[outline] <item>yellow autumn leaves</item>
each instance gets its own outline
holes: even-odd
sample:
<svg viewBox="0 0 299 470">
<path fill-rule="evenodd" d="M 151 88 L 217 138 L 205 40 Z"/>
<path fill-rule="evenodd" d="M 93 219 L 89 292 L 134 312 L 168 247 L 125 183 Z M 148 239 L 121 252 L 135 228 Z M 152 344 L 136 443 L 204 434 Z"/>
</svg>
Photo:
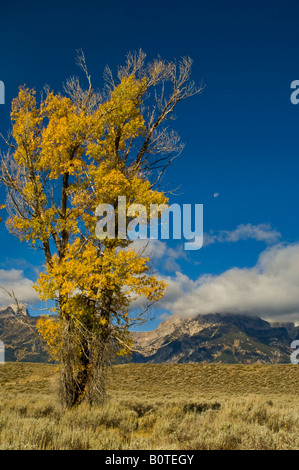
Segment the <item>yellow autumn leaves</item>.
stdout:
<svg viewBox="0 0 299 470">
<path fill-rule="evenodd" d="M 58 293 L 63 298 L 69 299 L 82 296 L 93 301 L 100 301 L 104 291 L 112 291 L 117 294 L 117 299 L 125 305 L 127 299 L 143 295 L 150 300 L 159 300 L 166 286 L 163 281 L 158 281 L 155 276 L 148 276 L 148 258 L 142 257 L 134 248 L 120 249 L 113 247 L 101 252 L 90 240 L 82 250 L 82 243 L 78 237 L 72 245 L 68 245 L 65 257 L 61 259 L 55 254 L 52 259 L 52 264 L 47 266 L 47 272 L 41 274 L 35 288 L 43 300 L 57 298 Z"/>
<path fill-rule="evenodd" d="M 39 330 L 55 356 L 59 349 L 58 340 L 62 326 L 66 320 L 72 318 L 85 328 L 98 331 L 110 324 L 121 326 L 117 334 L 129 343 L 128 328 L 132 320 L 129 314 L 129 306 L 133 299 L 143 296 L 150 302 L 160 299 L 166 289 L 165 283 L 149 272 L 149 259 L 144 257 L 123 240 L 98 240 L 95 235 L 96 218 L 95 211 L 98 204 L 107 203 L 116 207 L 118 196 L 126 196 L 127 206 L 133 203 L 143 204 L 149 210 L 151 204 L 164 204 L 168 201 L 164 193 L 153 190 L 150 183 L 134 163 L 130 153 L 135 140 L 143 136 L 146 128 L 141 106 L 147 83 L 146 77 L 139 80 L 132 76 L 122 78 L 119 85 L 112 90 L 108 99 L 99 103 L 96 109 L 80 108 L 71 98 L 50 92 L 42 102 L 38 105 L 34 91 L 23 87 L 12 104 L 11 118 L 13 125 L 13 158 L 18 177 L 16 189 L 22 200 L 19 210 L 8 219 L 8 227 L 22 239 L 35 243 L 40 242 L 45 250 L 47 261 L 45 268 L 36 283 L 35 288 L 42 300 L 54 300 L 58 315 L 54 318 L 45 316 L 38 321 Z"/>
</svg>

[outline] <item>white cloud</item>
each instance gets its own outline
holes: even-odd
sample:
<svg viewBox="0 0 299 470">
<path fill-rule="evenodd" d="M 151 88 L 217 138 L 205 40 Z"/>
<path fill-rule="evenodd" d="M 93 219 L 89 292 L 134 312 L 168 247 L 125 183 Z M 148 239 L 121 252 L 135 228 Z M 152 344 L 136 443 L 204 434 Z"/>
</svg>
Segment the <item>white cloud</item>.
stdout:
<svg viewBox="0 0 299 470">
<path fill-rule="evenodd" d="M 150 257 L 151 261 L 155 264 L 162 262 L 165 270 L 169 272 L 174 272 L 180 269 L 180 267 L 177 262 L 178 259 L 186 259 L 187 255 L 183 248 L 183 244 L 182 243 L 174 249 L 169 247 L 166 242 L 154 239 L 137 239 L 129 246 L 138 250 L 142 255 L 146 257 Z"/>
<path fill-rule="evenodd" d="M 25 277 L 23 270 L 12 269 L 8 270 L 0 269 L 0 285 L 10 292 L 13 291 L 16 297 L 19 302 L 30 303 L 35 303 L 39 301 L 38 295 L 33 288 L 33 281 Z M 7 305 L 13 302 L 7 293 L 0 289 L 0 305 Z"/>
<path fill-rule="evenodd" d="M 219 275 L 203 275 L 194 281 L 184 274 L 177 272 L 174 277 L 164 277 L 168 285 L 168 292 L 159 303 L 159 308 L 164 308 L 175 314 L 183 316 L 192 316 L 197 314 L 218 313 L 244 313 L 257 315 L 267 319 L 287 320 L 298 321 L 299 317 L 299 244 L 285 246 L 277 245 L 267 249 L 261 254 L 257 264 L 252 268 L 233 268 Z"/>
<path fill-rule="evenodd" d="M 272 228 L 270 224 L 260 224 L 256 225 L 248 224 L 240 224 L 236 229 L 232 231 L 222 230 L 215 234 L 211 233 L 207 234 L 204 234 L 204 246 L 206 246 L 218 242 L 238 242 L 239 240 L 243 240 L 252 239 L 258 241 L 263 241 L 267 243 L 276 243 L 280 239 L 281 235 L 279 232 Z"/>
<path fill-rule="evenodd" d="M 131 249 L 135 249 L 139 252 L 143 254 L 143 256 L 148 256 L 152 258 L 159 258 L 166 255 L 167 249 L 167 244 L 159 240 L 151 239 L 135 239 L 130 246 Z"/>
</svg>

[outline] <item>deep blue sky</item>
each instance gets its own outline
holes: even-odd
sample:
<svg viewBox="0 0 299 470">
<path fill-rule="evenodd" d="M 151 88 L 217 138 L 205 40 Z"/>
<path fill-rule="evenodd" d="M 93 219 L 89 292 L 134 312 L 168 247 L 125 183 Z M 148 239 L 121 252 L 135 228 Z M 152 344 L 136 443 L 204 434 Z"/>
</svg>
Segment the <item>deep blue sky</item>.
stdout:
<svg viewBox="0 0 299 470">
<path fill-rule="evenodd" d="M 66 78 L 78 72 L 75 62 L 76 49 L 83 48 L 94 83 L 101 88 L 103 69 L 107 63 L 113 68 L 122 63 L 127 52 L 141 48 L 152 58 L 160 54 L 163 58 L 170 59 L 188 55 L 194 60 L 193 77 L 196 82 L 203 81 L 206 87 L 202 95 L 194 97 L 178 106 L 175 126 L 186 145 L 185 151 L 170 169 L 164 181 L 174 187 L 181 185 L 182 194 L 171 201 L 182 203 L 204 203 L 204 231 L 217 233 L 222 230 L 233 231 L 241 224 L 267 224 L 281 234 L 281 241 L 289 243 L 298 242 L 299 107 L 290 103 L 291 82 L 299 78 L 299 3 L 295 1 L 200 1 L 153 1 L 149 3 L 133 1 L 52 1 L 48 3 L 29 0 L 2 4 L 0 8 L 0 79 L 6 84 L 6 105 L 0 106 L 0 129 L 4 134 L 9 127 L 9 114 L 10 102 L 17 93 L 19 85 L 25 84 L 40 91 L 45 83 L 58 92 Z M 243 267 L 254 266 L 260 253 L 267 247 L 264 241 L 249 240 L 236 243 L 214 243 L 200 250 L 188 254 L 188 259 L 177 260 L 183 273 L 193 279 L 205 273 L 218 274 L 234 266 Z M 3 225 L 0 232 L 0 268 L 23 267 L 26 276 L 34 278 L 34 272 L 29 265 L 39 266 L 42 259 L 40 252 L 33 252 L 7 234 Z"/>
</svg>

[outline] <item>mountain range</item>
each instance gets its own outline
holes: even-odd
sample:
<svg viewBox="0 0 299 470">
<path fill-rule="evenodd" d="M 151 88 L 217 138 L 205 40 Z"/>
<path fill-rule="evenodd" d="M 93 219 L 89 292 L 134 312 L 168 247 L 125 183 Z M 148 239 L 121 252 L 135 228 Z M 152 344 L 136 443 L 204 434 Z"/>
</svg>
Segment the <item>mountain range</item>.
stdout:
<svg viewBox="0 0 299 470">
<path fill-rule="evenodd" d="M 234 363 L 289 363 L 292 350 L 290 347 L 293 340 L 299 339 L 299 327 L 292 323 L 270 323 L 256 316 L 233 314 L 216 314 L 198 315 L 194 317 L 185 319 L 174 317 L 161 323 L 156 330 L 149 332 L 139 332 L 134 334 L 136 352 L 132 354 L 131 361 L 136 362 L 169 363 L 211 362 Z"/>
<path fill-rule="evenodd" d="M 226 313 L 228 314 L 216 314 L 198 315 L 191 318 L 181 318 L 177 316 L 164 321 L 153 331 L 132 332 L 134 343 L 132 355 L 122 361 L 127 361 L 139 363 L 191 363 L 197 362 L 210 363 L 214 362 L 227 363 L 290 363 L 291 347 L 291 342 L 299 338 L 299 327 L 292 323 L 271 323 L 256 316 Z M 46 346 L 42 342 L 33 332 L 38 317 L 29 315 L 25 307 L 22 312 L 26 315 L 26 324 L 13 306 L 9 306 L 0 309 L 0 339 L 5 345 L 5 361 L 10 362 L 47 362 L 49 359 Z M 28 328 L 28 324 L 33 328 Z"/>
<path fill-rule="evenodd" d="M 34 334 L 36 323 L 38 317 L 30 316 L 26 307 L 22 306 L 22 315 L 18 313 L 16 307 L 11 305 L 0 309 L 0 340 L 4 343 L 5 351 L 5 362 L 48 362 L 49 358 L 45 344 Z M 26 318 L 26 323 L 23 321 L 23 314 Z"/>
</svg>

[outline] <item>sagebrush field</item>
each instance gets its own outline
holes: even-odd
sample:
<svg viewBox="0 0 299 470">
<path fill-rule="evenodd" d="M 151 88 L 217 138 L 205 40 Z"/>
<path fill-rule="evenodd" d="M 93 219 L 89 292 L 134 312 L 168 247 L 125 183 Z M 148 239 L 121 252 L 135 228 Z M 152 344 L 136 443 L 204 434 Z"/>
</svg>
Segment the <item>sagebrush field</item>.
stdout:
<svg viewBox="0 0 299 470">
<path fill-rule="evenodd" d="M 156 450 L 176 449 L 181 450 L 256 449 L 260 450 L 277 449 L 299 449 L 299 396 L 299 368 L 295 365 L 276 365 L 168 364 L 158 365 L 134 364 L 114 366 L 109 369 L 108 401 L 104 406 L 91 408 L 84 403 L 71 410 L 62 409 L 56 397 L 56 366 L 50 364 L 8 363 L 0 366 L 0 449 L 34 449 L 85 450 L 94 449 L 117 450 L 122 449 L 139 450 L 143 449 Z"/>
</svg>

